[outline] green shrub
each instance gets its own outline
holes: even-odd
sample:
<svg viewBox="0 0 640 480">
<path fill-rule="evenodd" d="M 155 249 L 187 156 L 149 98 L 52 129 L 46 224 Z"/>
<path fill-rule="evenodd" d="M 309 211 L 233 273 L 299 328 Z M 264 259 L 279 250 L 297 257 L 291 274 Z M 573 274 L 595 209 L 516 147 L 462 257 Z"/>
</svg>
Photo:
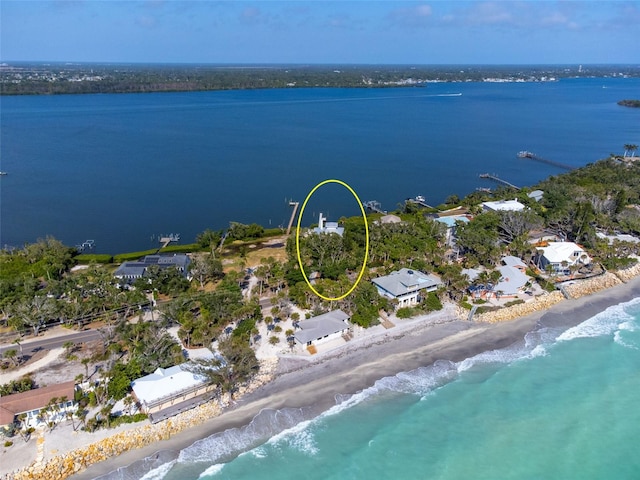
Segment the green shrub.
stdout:
<svg viewBox="0 0 640 480">
<path fill-rule="evenodd" d="M 505 303 L 504 305 L 505 307 L 509 307 L 511 306 L 525 303 L 524 300 L 520 299 L 515 299 L 517 300 L 510 301 Z"/>
<path fill-rule="evenodd" d="M 480 305 L 487 303 L 487 301 L 483 299 L 479 298 L 473 300 L 473 304 Z"/>
<path fill-rule="evenodd" d="M 140 422 L 145 420 L 149 417 L 143 413 L 137 413 L 133 415 L 124 415 L 113 417 L 110 421 L 110 426 L 113 428 L 118 426 L 122 424 L 127 424 Z"/>
<path fill-rule="evenodd" d="M 109 264 L 113 262 L 113 256 L 108 254 L 80 254 L 74 257 L 76 261 L 80 264 L 88 264 L 92 263 L 103 264 Z"/>
<path fill-rule="evenodd" d="M 403 308 L 399 308 L 396 312 L 396 316 L 401 319 L 404 319 L 409 318 L 415 315 L 416 313 L 415 309 L 414 309 L 410 307 L 401 307 Z"/>
<path fill-rule="evenodd" d="M 4 442 L 4 447 L 9 447 L 13 445 L 13 442 L 8 440 Z"/>
<path fill-rule="evenodd" d="M 424 303 L 426 310 L 430 312 L 433 311 L 437 311 L 442 310 L 443 306 L 440 300 L 437 295 L 433 292 L 429 292 L 426 298 Z"/>
<path fill-rule="evenodd" d="M 474 307 L 466 301 L 462 301 L 461 303 L 460 301 L 460 306 L 465 309 L 470 310 Z"/>
</svg>

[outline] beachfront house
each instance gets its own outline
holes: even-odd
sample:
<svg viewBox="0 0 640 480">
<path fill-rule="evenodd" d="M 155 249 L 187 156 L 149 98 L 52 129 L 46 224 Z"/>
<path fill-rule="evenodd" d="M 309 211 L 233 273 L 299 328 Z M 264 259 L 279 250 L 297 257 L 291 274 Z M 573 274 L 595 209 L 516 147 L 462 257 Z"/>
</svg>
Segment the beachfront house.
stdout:
<svg viewBox="0 0 640 480">
<path fill-rule="evenodd" d="M 327 218 L 320 213 L 317 227 L 313 229 L 313 232 L 317 234 L 326 234 L 335 233 L 342 236 L 344 232 L 344 228 L 339 226 L 338 222 L 326 222 Z"/>
<path fill-rule="evenodd" d="M 523 211 L 526 207 L 515 199 L 513 200 L 507 200 L 491 201 L 483 202 L 482 205 L 483 211 L 491 211 L 495 212 L 500 211 Z"/>
<path fill-rule="evenodd" d="M 526 274 L 526 266 L 522 260 L 513 256 L 506 256 L 502 258 L 502 265 L 497 268 L 501 275 L 499 282 L 493 286 L 493 292 L 499 292 L 500 295 L 510 297 L 524 292 L 530 279 Z"/>
<path fill-rule="evenodd" d="M 562 274 L 567 275 L 571 273 L 572 267 L 586 265 L 591 263 L 591 259 L 584 249 L 574 242 L 550 242 L 545 246 L 539 247 L 536 259 L 536 263 L 539 268 L 544 271 L 550 271 L 555 274 Z"/>
<path fill-rule="evenodd" d="M 171 255 L 146 255 L 143 259 L 136 261 L 131 261 L 123 262 L 114 273 L 114 277 L 128 281 L 133 281 L 144 276 L 150 266 L 155 265 L 162 269 L 167 268 L 176 268 L 183 276 L 188 277 L 188 269 L 190 262 L 190 258 L 185 254 L 175 254 Z"/>
<path fill-rule="evenodd" d="M 212 390 L 215 386 L 210 384 L 205 377 L 190 371 L 184 363 L 167 368 L 159 368 L 153 373 L 135 380 L 131 384 L 134 397 L 143 413 L 150 414 L 156 413 L 175 405 L 202 395 Z M 224 359 L 219 357 L 220 362 L 224 365 Z"/>
<path fill-rule="evenodd" d="M 349 333 L 350 329 L 349 316 L 341 310 L 336 310 L 298 322 L 299 328 L 294 334 L 295 342 L 304 347 L 321 344 L 341 337 Z"/>
<path fill-rule="evenodd" d="M 403 268 L 401 270 L 393 272 L 388 275 L 375 278 L 371 281 L 377 288 L 380 295 L 388 298 L 397 300 L 398 308 L 416 305 L 420 300 L 420 291 L 431 292 L 436 290 L 442 283 L 438 277 L 434 275 L 429 275 L 419 271 Z"/>
<path fill-rule="evenodd" d="M 21 427 L 26 428 L 35 428 L 42 427 L 50 423 L 57 423 L 65 419 L 68 412 L 76 412 L 77 406 L 74 400 L 75 388 L 75 381 L 70 381 L 64 383 L 47 386 L 23 392 L 0 397 L 0 429 L 7 431 L 23 414 L 24 418 Z"/>
</svg>

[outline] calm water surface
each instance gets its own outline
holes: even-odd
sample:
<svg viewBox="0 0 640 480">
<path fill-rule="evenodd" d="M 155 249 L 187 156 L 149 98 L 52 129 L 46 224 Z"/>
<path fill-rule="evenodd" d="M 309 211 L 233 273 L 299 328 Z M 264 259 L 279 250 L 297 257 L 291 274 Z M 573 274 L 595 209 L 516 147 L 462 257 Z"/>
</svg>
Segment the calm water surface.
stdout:
<svg viewBox="0 0 640 480">
<path fill-rule="evenodd" d="M 580 166 L 621 150 L 624 143 L 639 143 L 640 121 L 637 109 L 618 107 L 616 101 L 640 96 L 640 79 L 576 79 L 550 83 L 486 83 L 430 84 L 425 88 L 387 89 L 304 89 L 181 93 L 4 97 L 0 98 L 0 168 L 10 174 L 0 178 L 0 244 L 19 246 L 50 234 L 70 245 L 94 238 L 99 252 L 114 253 L 156 246 L 159 233 L 180 233 L 186 243 L 206 228 L 225 228 L 230 220 L 276 227 L 289 222 L 289 199 L 303 200 L 312 187 L 324 179 L 337 178 L 349 183 L 363 200 L 378 200 L 390 211 L 407 198 L 422 194 L 430 204 L 438 204 L 451 194 L 465 195 L 480 186 L 493 186 L 477 176 L 484 172 L 496 173 L 517 185 L 530 185 L 563 169 L 515 157 L 523 148 L 568 165 Z M 359 213 L 349 193 L 339 187 L 319 190 L 305 212 L 304 224 L 310 224 L 321 210 L 331 219 Z"/>
</svg>

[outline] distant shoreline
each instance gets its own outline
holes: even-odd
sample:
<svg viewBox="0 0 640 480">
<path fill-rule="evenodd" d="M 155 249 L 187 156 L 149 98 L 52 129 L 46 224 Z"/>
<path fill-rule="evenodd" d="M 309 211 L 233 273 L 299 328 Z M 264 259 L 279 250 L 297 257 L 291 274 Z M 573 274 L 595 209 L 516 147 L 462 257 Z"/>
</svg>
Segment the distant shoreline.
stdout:
<svg viewBox="0 0 640 480">
<path fill-rule="evenodd" d="M 627 65 L 421 65 L 388 65 L 334 64 L 302 65 L 298 64 L 248 65 L 184 64 L 129 64 L 30 62 L 4 62 L 0 67 L 0 96 L 25 95 L 44 95 L 114 93 L 150 93 L 264 89 L 319 88 L 388 88 L 419 87 L 435 82 L 546 82 L 569 78 L 600 77 L 640 77 L 640 69 Z"/>
<path fill-rule="evenodd" d="M 179 433 L 169 439 L 125 453 L 89 467 L 71 478 L 82 480 L 100 477 L 121 468 L 140 469 L 144 459 L 158 454 L 160 463 L 165 463 L 198 440 L 229 429 L 248 425 L 262 409 L 308 408 L 314 416 L 332 407 L 337 396 L 354 394 L 373 385 L 379 379 L 433 364 L 438 360 L 460 361 L 490 350 L 503 349 L 522 341 L 527 333 L 544 328 L 567 329 L 579 324 L 610 307 L 640 297 L 640 277 L 635 277 L 626 283 L 576 299 L 563 301 L 548 309 L 509 321 L 493 324 L 475 324 L 459 321 L 428 327 L 414 327 L 401 332 L 388 331 L 388 338 L 379 339 L 364 347 L 342 351 L 305 366 L 286 364 L 280 366 L 281 372 L 275 379 L 239 400 L 235 407 L 204 423 Z"/>
</svg>

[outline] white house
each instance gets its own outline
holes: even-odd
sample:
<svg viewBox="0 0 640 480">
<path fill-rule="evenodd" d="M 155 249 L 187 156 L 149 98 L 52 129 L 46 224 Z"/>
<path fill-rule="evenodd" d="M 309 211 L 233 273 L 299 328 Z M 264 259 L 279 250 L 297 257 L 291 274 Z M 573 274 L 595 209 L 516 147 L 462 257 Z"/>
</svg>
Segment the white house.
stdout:
<svg viewBox="0 0 640 480">
<path fill-rule="evenodd" d="M 523 204 L 514 199 L 515 200 L 507 200 L 491 201 L 483 202 L 482 205 L 484 211 L 521 211 L 527 208 Z"/>
<path fill-rule="evenodd" d="M 555 273 L 569 274 L 571 265 L 585 265 L 590 263 L 591 259 L 582 247 L 573 242 L 549 242 L 547 246 L 538 248 L 539 253 L 537 257 L 537 263 L 540 269 L 545 270 L 551 265 Z"/>
<path fill-rule="evenodd" d="M 212 389 L 212 385 L 208 384 L 206 378 L 188 370 L 186 363 L 167 368 L 159 368 L 153 373 L 135 380 L 131 384 L 134 395 L 140 406 L 141 411 L 147 414 L 155 413 L 175 404 L 203 394 Z"/>
<path fill-rule="evenodd" d="M 67 412 L 76 412 L 77 406 L 74 400 L 75 388 L 75 381 L 69 381 L 64 383 L 52 385 L 14 394 L 0 397 L 0 428 L 6 429 L 13 423 L 19 415 L 25 414 L 26 416 L 23 426 L 36 428 L 50 422 L 57 423 L 65 419 Z M 48 409 L 46 413 L 42 413 L 42 409 L 48 406 L 53 399 L 57 399 L 54 408 Z"/>
<path fill-rule="evenodd" d="M 405 307 L 417 304 L 419 300 L 419 291 L 424 290 L 429 292 L 434 291 L 442 284 L 439 278 L 433 275 L 428 275 L 420 271 L 403 268 L 400 270 L 392 273 L 386 276 L 378 277 L 372 280 L 377 289 L 379 294 L 398 301 L 398 307 Z"/>
<path fill-rule="evenodd" d="M 313 232 L 319 234 L 324 234 L 335 233 L 342 236 L 344 232 L 344 228 L 339 226 L 338 222 L 327 222 L 326 216 L 325 218 L 322 213 L 319 213 L 318 227 L 314 228 Z"/>
<path fill-rule="evenodd" d="M 350 316 L 341 310 L 336 310 L 308 319 L 299 322 L 299 330 L 294 333 L 295 342 L 303 346 L 309 346 L 323 343 L 340 337 L 349 332 L 350 325 L 349 322 Z"/>
</svg>

